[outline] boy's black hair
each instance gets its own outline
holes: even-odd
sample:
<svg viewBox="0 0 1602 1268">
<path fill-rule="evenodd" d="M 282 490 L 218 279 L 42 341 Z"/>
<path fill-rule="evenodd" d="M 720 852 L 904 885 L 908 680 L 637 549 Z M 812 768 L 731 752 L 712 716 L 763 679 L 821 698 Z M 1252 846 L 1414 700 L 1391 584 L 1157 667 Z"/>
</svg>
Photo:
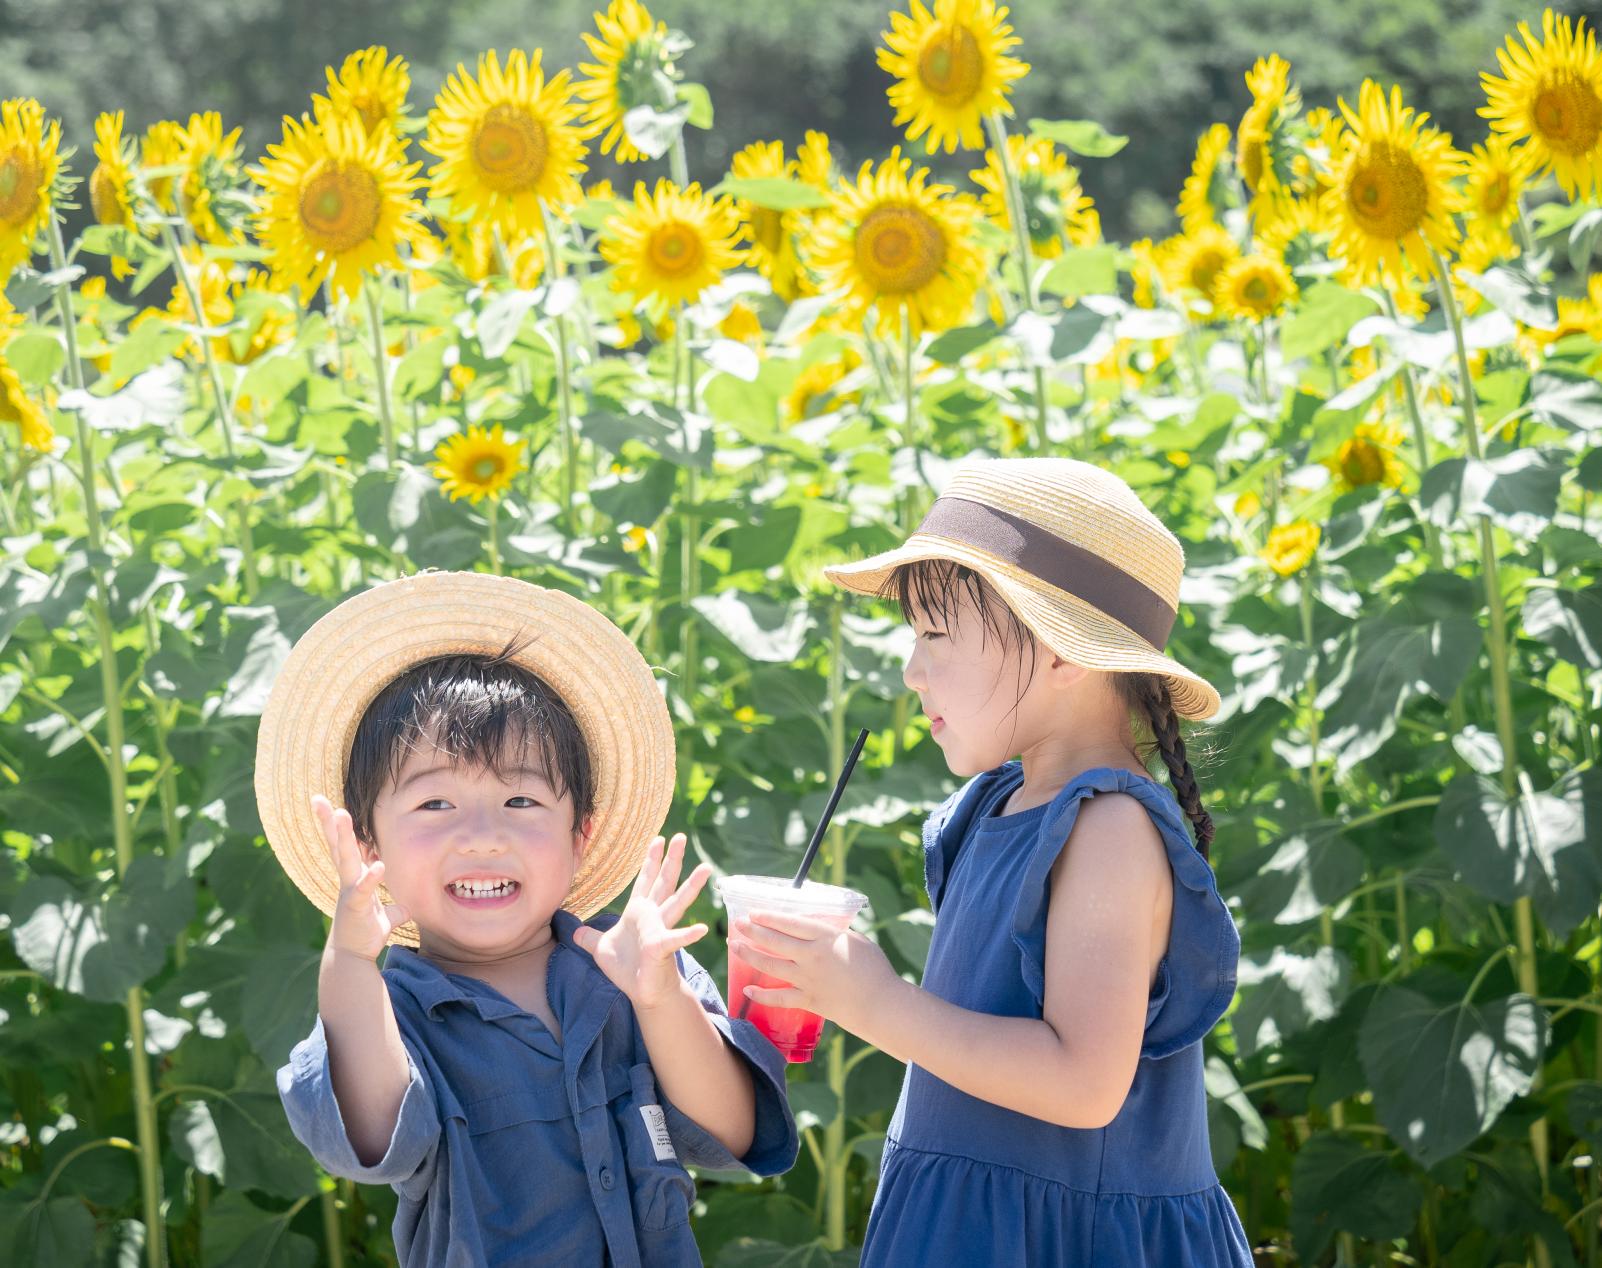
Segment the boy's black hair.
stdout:
<svg viewBox="0 0 1602 1268">
<path fill-rule="evenodd" d="M 589 750 L 571 709 L 547 683 L 512 659 L 528 643 L 514 641 L 494 655 L 462 654 L 431 659 L 410 668 L 388 684 L 371 703 L 359 723 L 347 765 L 343 794 L 358 840 L 374 845 L 373 812 L 377 799 L 419 745 L 433 744 L 453 762 L 482 766 L 499 777 L 525 763 L 532 751 L 556 791 L 571 797 L 576 831 L 594 811 L 595 781 Z"/>
<path fill-rule="evenodd" d="M 963 592 L 967 592 L 984 626 L 984 637 L 995 635 L 1006 649 L 1015 646 L 1028 655 L 1030 673 L 1040 645 L 1034 634 L 979 572 L 946 559 L 919 560 L 897 567 L 883 586 L 882 597 L 895 599 L 909 623 L 916 612 L 938 619 L 948 626 L 957 622 Z M 1114 672 L 1112 684 L 1134 716 L 1149 728 L 1151 740 L 1139 746 L 1138 756 L 1148 765 L 1154 753 L 1161 756 L 1182 809 L 1193 824 L 1198 850 L 1207 859 L 1214 834 L 1213 820 L 1202 804 L 1199 786 L 1190 764 L 1166 679 L 1156 673 Z"/>
</svg>

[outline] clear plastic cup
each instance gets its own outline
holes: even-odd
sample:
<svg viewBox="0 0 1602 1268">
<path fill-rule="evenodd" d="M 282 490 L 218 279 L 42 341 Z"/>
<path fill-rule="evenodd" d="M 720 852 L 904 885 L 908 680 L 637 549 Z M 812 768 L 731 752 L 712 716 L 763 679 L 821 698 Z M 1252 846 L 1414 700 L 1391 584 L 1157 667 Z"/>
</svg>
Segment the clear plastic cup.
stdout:
<svg viewBox="0 0 1602 1268">
<path fill-rule="evenodd" d="M 844 931 L 868 900 L 861 892 L 809 880 L 797 889 L 790 878 L 735 875 L 718 878 L 713 885 L 727 909 L 731 933 L 735 920 L 761 911 L 820 918 Z M 767 1006 L 744 997 L 745 987 L 783 988 L 792 984 L 759 971 L 731 953 L 729 957 L 728 1000 L 731 1013 L 752 1022 L 792 1064 L 811 1060 L 821 1033 L 824 1018 L 805 1009 Z"/>
</svg>

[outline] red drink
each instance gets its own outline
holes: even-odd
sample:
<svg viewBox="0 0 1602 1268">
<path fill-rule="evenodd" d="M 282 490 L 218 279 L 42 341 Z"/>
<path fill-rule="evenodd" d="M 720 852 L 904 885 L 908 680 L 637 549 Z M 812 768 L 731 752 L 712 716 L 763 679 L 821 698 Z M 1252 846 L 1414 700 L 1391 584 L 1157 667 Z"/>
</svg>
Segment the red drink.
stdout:
<svg viewBox="0 0 1602 1268">
<path fill-rule="evenodd" d="M 867 900 L 855 891 L 809 881 L 795 889 L 788 879 L 746 876 L 727 876 L 714 883 L 732 922 L 741 916 L 765 911 L 821 918 L 844 930 Z M 823 1017 L 804 1009 L 769 1006 L 747 998 L 743 993 L 747 986 L 775 989 L 789 987 L 788 982 L 761 972 L 731 953 L 729 957 L 728 1009 L 731 1016 L 751 1021 L 791 1063 L 810 1061 L 822 1031 Z"/>
</svg>

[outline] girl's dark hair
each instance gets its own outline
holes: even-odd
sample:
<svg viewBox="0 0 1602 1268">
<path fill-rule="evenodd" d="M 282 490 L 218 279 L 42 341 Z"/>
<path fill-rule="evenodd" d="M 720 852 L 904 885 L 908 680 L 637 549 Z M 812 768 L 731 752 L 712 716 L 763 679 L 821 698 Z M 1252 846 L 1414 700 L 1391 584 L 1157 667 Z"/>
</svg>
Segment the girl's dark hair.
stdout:
<svg viewBox="0 0 1602 1268">
<path fill-rule="evenodd" d="M 495 655 L 460 654 L 428 660 L 410 668 L 388 684 L 371 703 L 358 725 L 346 770 L 343 793 L 357 839 L 374 845 L 373 810 L 383 788 L 397 777 L 410 754 L 423 744 L 434 744 L 452 763 L 483 767 L 499 777 L 525 763 L 532 748 L 554 789 L 572 798 L 575 830 L 594 812 L 595 780 L 587 744 L 569 707 L 545 681 L 512 659 L 528 642 L 515 640 Z"/>
<path fill-rule="evenodd" d="M 915 612 L 938 618 L 947 625 L 956 622 L 964 592 L 968 595 L 984 626 L 984 637 L 996 636 L 1005 648 L 1015 647 L 1028 654 L 1031 673 L 1040 646 L 1034 634 L 978 572 L 948 560 L 921 560 L 897 567 L 885 584 L 883 597 L 896 599 L 907 621 Z M 1154 755 L 1161 755 L 1179 804 L 1192 823 L 1198 851 L 1208 859 L 1215 827 L 1203 804 L 1196 776 L 1189 762 L 1167 681 L 1158 673 L 1113 673 L 1113 684 L 1142 731 L 1149 733 L 1149 740 L 1137 739 L 1137 754 L 1148 767 Z"/>
</svg>

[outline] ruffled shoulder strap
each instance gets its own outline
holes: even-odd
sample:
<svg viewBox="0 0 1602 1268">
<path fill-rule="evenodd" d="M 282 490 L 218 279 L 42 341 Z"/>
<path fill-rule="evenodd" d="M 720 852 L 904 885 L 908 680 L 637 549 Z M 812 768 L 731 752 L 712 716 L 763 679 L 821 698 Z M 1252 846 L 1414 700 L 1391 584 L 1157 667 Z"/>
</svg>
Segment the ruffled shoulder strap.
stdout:
<svg viewBox="0 0 1602 1268">
<path fill-rule="evenodd" d="M 1051 869 L 1072 831 L 1084 800 L 1101 792 L 1123 792 L 1139 800 L 1159 830 L 1175 880 L 1170 940 L 1151 993 L 1141 1053 L 1142 1058 L 1163 1058 L 1200 1040 L 1224 1014 L 1233 996 L 1240 945 L 1238 930 L 1220 895 L 1209 863 L 1194 846 L 1186 820 L 1172 793 L 1150 779 L 1127 770 L 1103 767 L 1080 773 L 1059 792 L 1043 818 L 1013 916 L 1013 938 L 1020 951 L 1023 979 L 1038 1003 L 1043 1006 L 1046 925 Z"/>
<path fill-rule="evenodd" d="M 927 817 L 923 830 L 926 887 L 933 911 L 938 913 L 947 877 L 964 840 L 976 819 L 983 816 L 1001 798 L 1007 796 L 1022 779 L 1021 763 L 1012 761 L 974 777 L 950 796 Z"/>
</svg>

